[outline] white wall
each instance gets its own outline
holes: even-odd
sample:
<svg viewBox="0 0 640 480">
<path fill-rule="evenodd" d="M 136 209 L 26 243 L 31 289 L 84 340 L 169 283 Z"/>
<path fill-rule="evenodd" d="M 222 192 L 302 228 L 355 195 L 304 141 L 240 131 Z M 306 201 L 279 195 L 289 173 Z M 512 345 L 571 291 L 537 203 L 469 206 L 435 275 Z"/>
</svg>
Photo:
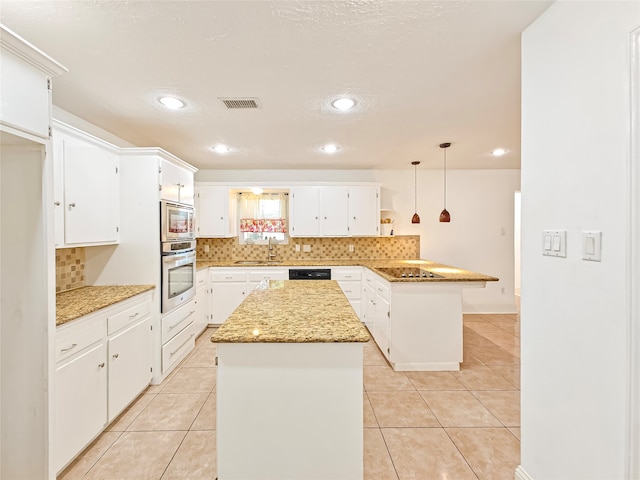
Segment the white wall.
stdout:
<svg viewBox="0 0 640 480">
<path fill-rule="evenodd" d="M 627 341 L 629 324 L 627 268 L 628 263 L 629 211 L 628 171 L 630 154 L 629 33 L 640 24 L 640 2 L 556 2 L 524 32 L 522 43 L 522 308 L 522 441 L 520 478 L 545 479 L 626 479 L 627 433 L 627 404 L 629 367 Z M 541 256 L 542 229 L 567 229 L 567 259 Z M 602 230 L 602 262 L 581 261 L 581 230 Z"/>
<path fill-rule="evenodd" d="M 412 166 L 407 162 L 407 168 L 400 170 L 296 170 L 230 171 L 198 170 L 195 181 L 210 181 L 246 183 L 261 182 L 279 183 L 286 186 L 287 182 L 330 181 L 378 182 L 382 184 L 382 204 L 393 210 L 382 214 L 394 219 L 394 234 L 399 235 L 421 235 L 421 257 L 458 267 L 499 277 L 500 281 L 488 283 L 486 289 L 467 289 L 464 295 L 464 312 L 516 312 L 514 297 L 514 192 L 520 189 L 520 172 L 516 170 L 452 170 L 447 172 L 447 207 L 453 220 L 449 224 L 437 222 L 442 207 L 443 179 L 441 170 L 418 170 L 418 212 L 421 218 L 420 225 L 410 224 L 414 210 L 414 178 Z"/>
</svg>

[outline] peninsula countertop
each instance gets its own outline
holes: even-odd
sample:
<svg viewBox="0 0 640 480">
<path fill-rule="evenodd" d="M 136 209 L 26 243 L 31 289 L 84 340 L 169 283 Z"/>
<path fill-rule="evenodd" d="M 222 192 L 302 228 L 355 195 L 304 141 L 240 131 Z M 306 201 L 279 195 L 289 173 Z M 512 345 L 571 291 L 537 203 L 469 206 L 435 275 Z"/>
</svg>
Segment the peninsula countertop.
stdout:
<svg viewBox="0 0 640 480">
<path fill-rule="evenodd" d="M 155 288 L 155 285 L 117 285 L 115 286 L 86 286 L 56 294 L 56 326 L 62 325 L 70 321 L 91 313 Z"/>
<path fill-rule="evenodd" d="M 302 268 L 312 266 L 320 267 L 327 266 L 360 266 L 368 268 L 390 282 L 476 282 L 499 281 L 497 277 L 471 271 L 423 259 L 330 259 L 286 260 L 271 262 L 262 262 L 258 260 L 253 263 L 249 260 L 240 259 L 226 260 L 203 260 L 197 259 L 197 269 L 212 267 L 236 267 L 240 268 L 283 267 L 298 267 Z M 428 270 L 442 278 L 397 278 L 383 272 L 378 268 L 405 268 L 412 267 Z"/>
<path fill-rule="evenodd" d="M 317 280 L 312 282 L 294 281 L 272 281 L 260 283 L 211 337 L 211 341 L 217 343 L 323 343 L 368 342 L 370 336 L 350 305 L 336 281 L 326 280 Z"/>
</svg>

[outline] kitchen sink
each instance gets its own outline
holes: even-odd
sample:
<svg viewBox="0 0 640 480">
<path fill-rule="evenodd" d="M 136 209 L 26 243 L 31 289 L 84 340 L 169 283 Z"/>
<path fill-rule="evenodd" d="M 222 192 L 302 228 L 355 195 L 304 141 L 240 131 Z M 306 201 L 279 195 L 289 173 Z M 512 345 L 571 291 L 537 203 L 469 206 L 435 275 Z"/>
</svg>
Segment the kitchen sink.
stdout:
<svg viewBox="0 0 640 480">
<path fill-rule="evenodd" d="M 281 264 L 283 260 L 267 260 L 269 261 L 261 260 L 243 260 L 239 261 L 235 261 L 234 264 L 239 265 L 268 265 Z"/>
</svg>

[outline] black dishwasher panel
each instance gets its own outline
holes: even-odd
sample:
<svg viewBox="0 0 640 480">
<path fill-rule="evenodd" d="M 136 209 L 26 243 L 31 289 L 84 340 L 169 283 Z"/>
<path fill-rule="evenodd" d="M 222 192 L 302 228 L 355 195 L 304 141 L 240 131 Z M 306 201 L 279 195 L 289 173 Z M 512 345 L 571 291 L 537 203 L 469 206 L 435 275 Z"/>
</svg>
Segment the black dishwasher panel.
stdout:
<svg viewBox="0 0 640 480">
<path fill-rule="evenodd" d="M 289 269 L 289 280 L 331 280 L 331 269 Z"/>
</svg>

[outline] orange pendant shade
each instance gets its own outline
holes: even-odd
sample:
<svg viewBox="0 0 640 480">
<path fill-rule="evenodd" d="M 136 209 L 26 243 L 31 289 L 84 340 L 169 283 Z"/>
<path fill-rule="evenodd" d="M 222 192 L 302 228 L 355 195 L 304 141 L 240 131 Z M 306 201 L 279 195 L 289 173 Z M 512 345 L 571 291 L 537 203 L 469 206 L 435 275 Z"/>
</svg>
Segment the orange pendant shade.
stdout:
<svg viewBox="0 0 640 480">
<path fill-rule="evenodd" d="M 450 216 L 449 212 L 445 209 L 440 213 L 439 220 L 439 222 L 450 222 Z"/>
</svg>

